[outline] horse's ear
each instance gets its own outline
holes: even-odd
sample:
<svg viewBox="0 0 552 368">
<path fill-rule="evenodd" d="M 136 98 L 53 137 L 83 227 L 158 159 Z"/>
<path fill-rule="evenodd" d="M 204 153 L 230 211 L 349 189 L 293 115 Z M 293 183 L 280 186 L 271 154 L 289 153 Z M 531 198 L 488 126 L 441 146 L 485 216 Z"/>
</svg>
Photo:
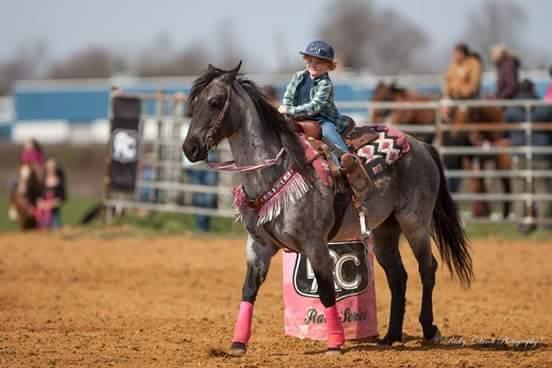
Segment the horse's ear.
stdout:
<svg viewBox="0 0 552 368">
<path fill-rule="evenodd" d="M 237 66 L 228 72 L 223 78 L 226 82 L 231 83 L 235 80 L 239 73 L 242 63 L 242 61 L 240 60 Z"/>
</svg>

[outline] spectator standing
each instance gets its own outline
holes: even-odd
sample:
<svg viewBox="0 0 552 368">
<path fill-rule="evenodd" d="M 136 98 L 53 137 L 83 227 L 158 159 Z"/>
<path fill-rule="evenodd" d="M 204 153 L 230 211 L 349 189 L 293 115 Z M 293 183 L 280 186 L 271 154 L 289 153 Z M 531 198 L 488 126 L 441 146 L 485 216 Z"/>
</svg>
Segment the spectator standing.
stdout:
<svg viewBox="0 0 552 368">
<path fill-rule="evenodd" d="M 482 71 L 482 66 L 481 61 L 477 54 L 473 53 L 465 43 L 458 43 L 453 50 L 451 63 L 449 65 L 445 78 L 443 89 L 443 96 L 452 99 L 474 99 L 479 96 Z"/>
<path fill-rule="evenodd" d="M 475 99 L 479 97 L 481 83 L 482 67 L 482 63 L 479 55 L 470 50 L 467 44 L 463 43 L 458 43 L 453 49 L 451 61 L 445 75 L 442 93 L 444 99 L 454 100 Z M 443 144 L 453 146 L 464 146 L 471 145 L 467 134 L 456 132 L 446 132 L 443 136 Z M 462 169 L 464 160 L 462 155 L 448 155 L 444 157 L 445 167 L 450 170 L 458 170 Z M 448 186 L 451 192 L 457 192 L 460 185 L 460 178 L 448 178 Z M 446 105 L 443 110 L 443 116 L 447 119 L 452 119 L 452 110 Z M 464 106 L 459 106 L 459 111 L 466 112 L 467 108 Z"/>
<path fill-rule="evenodd" d="M 519 86 L 519 71 L 521 64 L 517 57 L 503 45 L 496 45 L 491 50 L 491 58 L 497 69 L 496 91 L 495 95 L 497 99 L 512 99 L 517 95 Z"/>
<path fill-rule="evenodd" d="M 44 177 L 44 166 L 45 162 L 43 149 L 42 148 L 38 141 L 34 139 L 30 139 L 25 142 L 23 149 L 21 153 L 20 162 L 23 164 L 29 164 L 33 168 L 39 179 L 42 181 Z"/>
<path fill-rule="evenodd" d="M 528 112 L 522 106 L 512 106 L 505 109 L 505 119 L 507 122 L 516 123 L 527 121 L 528 114 L 531 114 L 529 121 L 536 122 L 552 121 L 552 113 L 550 107 L 537 107 Z M 534 214 L 529 209 L 536 209 L 537 216 L 540 224 L 540 228 L 550 228 L 550 226 L 542 225 L 542 221 L 551 217 L 551 203 L 547 201 L 542 201 L 532 202 L 530 207 L 525 201 L 518 201 L 514 203 L 514 212 L 519 221 Z M 513 170 L 548 170 L 552 169 L 551 162 L 552 156 L 548 154 L 534 154 L 529 162 L 525 154 L 518 154 L 513 156 Z M 516 194 L 531 193 L 540 194 L 547 194 L 552 192 L 552 179 L 547 177 L 537 177 L 533 178 L 533 187 L 530 187 L 524 177 L 513 179 L 513 192 Z M 552 146 L 552 133 L 549 131 L 533 131 L 531 136 L 532 141 L 528 142 L 524 131 L 517 130 L 510 133 L 510 138 L 513 146 L 523 146 L 527 145 L 538 146 Z M 517 93 L 514 99 L 538 99 L 534 84 L 529 80 L 524 80 L 519 84 Z M 519 226 L 520 231 L 527 232 L 534 228 L 521 223 Z"/>
<path fill-rule="evenodd" d="M 552 82 L 550 82 L 545 92 L 544 99 L 546 101 L 552 103 Z M 552 64 L 549 68 L 549 75 L 552 79 Z"/>
</svg>

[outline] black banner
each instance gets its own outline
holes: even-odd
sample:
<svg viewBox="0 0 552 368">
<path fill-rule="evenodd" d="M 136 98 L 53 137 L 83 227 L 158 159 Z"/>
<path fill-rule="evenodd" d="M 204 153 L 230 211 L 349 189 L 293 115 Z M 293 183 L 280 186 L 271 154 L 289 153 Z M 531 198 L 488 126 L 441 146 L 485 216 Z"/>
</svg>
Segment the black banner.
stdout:
<svg viewBox="0 0 552 368">
<path fill-rule="evenodd" d="M 112 112 L 110 146 L 110 161 L 109 184 L 111 189 L 130 192 L 134 191 L 137 171 L 139 142 L 139 134 L 138 130 L 141 111 L 141 103 L 140 99 L 132 97 L 114 97 L 112 100 Z"/>
<path fill-rule="evenodd" d="M 334 279 L 335 283 L 336 299 L 340 300 L 349 296 L 356 295 L 364 291 L 370 283 L 369 277 L 370 273 L 368 268 L 369 266 L 365 245 L 362 241 L 349 241 L 347 242 L 334 242 L 328 244 L 330 253 L 334 266 Z M 302 296 L 309 297 L 318 298 L 318 287 L 314 273 L 305 255 L 298 255 L 294 269 L 293 280 L 295 291 Z"/>
</svg>

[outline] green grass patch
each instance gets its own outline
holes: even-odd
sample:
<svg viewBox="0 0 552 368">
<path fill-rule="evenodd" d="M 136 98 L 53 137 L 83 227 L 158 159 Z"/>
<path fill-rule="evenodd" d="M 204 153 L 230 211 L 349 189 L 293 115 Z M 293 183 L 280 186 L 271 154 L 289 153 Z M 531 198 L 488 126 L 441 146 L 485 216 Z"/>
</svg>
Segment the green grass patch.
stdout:
<svg viewBox="0 0 552 368">
<path fill-rule="evenodd" d="M 517 225 L 511 224 L 471 224 L 466 227 L 466 232 L 469 238 L 473 239 L 490 238 L 496 238 L 510 240 L 547 240 L 552 239 L 552 231 L 546 231 L 540 230 L 527 233 L 519 231 Z"/>
<path fill-rule="evenodd" d="M 138 211 L 128 211 L 125 215 L 115 218 L 112 224 L 119 227 L 125 227 L 128 231 L 117 231 L 117 237 L 126 232 L 139 233 L 153 233 L 174 234 L 197 231 L 194 215 L 149 212 L 141 215 Z M 98 203 L 98 199 L 94 198 L 83 198 L 75 197 L 68 200 L 62 209 L 62 216 L 63 224 L 73 226 L 78 225 L 80 221 L 88 210 Z M 212 217 L 210 225 L 211 229 L 209 234 L 218 235 L 242 235 L 245 233 L 241 224 L 235 222 L 233 218 Z M 0 200 L 0 232 L 11 231 L 16 231 L 19 229 L 17 224 L 10 221 L 7 216 L 9 203 L 6 193 Z M 104 226 L 99 219 L 92 224 L 82 228 L 83 230 L 88 229 L 95 232 Z"/>
<path fill-rule="evenodd" d="M 195 222 L 195 215 L 151 212 L 143 215 L 135 214 L 129 214 L 116 218 L 113 223 L 115 225 L 129 225 L 137 228 L 143 231 L 151 231 L 169 234 L 173 234 L 185 232 L 194 232 L 198 231 Z M 210 223 L 210 230 L 208 234 L 217 235 L 242 235 L 245 233 L 242 223 L 236 223 L 233 218 L 212 217 Z"/>
<path fill-rule="evenodd" d="M 74 235 L 82 235 L 94 233 L 99 236 L 107 238 L 133 236 L 149 236 L 165 234 L 199 233 L 195 223 L 195 215 L 152 212 L 144 213 L 137 211 L 128 211 L 125 215 L 115 218 L 113 224 L 118 230 L 107 230 L 102 222 L 98 220 L 92 224 L 85 227 L 80 227 Z M 512 240 L 521 240 L 525 239 L 536 240 L 547 240 L 552 238 L 552 231 L 537 231 L 527 234 L 518 231 L 517 226 L 512 224 L 471 224 L 465 229 L 470 239 L 493 238 Z M 98 198 L 76 197 L 69 199 L 62 209 L 63 225 L 76 226 L 88 210 L 98 203 Z M 243 225 L 235 222 L 232 218 L 213 217 L 210 224 L 211 230 L 204 236 L 243 236 L 245 232 Z M 10 222 L 7 217 L 8 209 L 7 193 L 0 200 L 0 232 L 19 230 L 17 224 Z"/>
</svg>

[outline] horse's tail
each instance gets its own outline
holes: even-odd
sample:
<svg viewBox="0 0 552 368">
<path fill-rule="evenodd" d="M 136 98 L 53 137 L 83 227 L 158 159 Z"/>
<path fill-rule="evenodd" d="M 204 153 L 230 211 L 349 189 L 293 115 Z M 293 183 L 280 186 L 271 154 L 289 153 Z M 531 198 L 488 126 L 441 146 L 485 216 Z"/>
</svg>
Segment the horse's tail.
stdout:
<svg viewBox="0 0 552 368">
<path fill-rule="evenodd" d="M 438 195 L 433 213 L 432 236 L 438 247 L 442 258 L 453 275 L 455 274 L 462 283 L 468 286 L 473 278 L 472 260 L 466 235 L 463 229 L 456 204 L 455 204 L 447 187 L 442 163 L 438 152 L 432 145 L 425 145 L 430 154 L 437 165 L 439 170 L 440 182 Z"/>
</svg>

